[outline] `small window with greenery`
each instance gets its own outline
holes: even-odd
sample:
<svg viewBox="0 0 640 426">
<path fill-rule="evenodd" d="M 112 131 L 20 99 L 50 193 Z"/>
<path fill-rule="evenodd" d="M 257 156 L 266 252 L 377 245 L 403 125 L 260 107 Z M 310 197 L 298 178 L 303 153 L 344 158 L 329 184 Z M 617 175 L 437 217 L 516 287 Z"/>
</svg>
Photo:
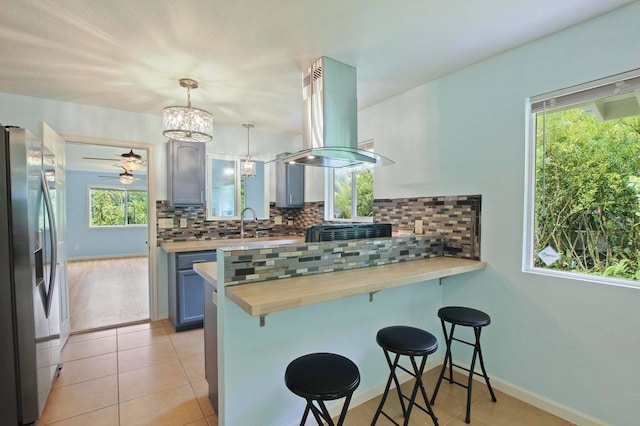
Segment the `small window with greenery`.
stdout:
<svg viewBox="0 0 640 426">
<path fill-rule="evenodd" d="M 90 189 L 90 227 L 117 226 L 147 225 L 147 192 L 143 190 L 136 190 L 101 188 L 95 187 Z"/>
<path fill-rule="evenodd" d="M 373 215 L 373 173 L 372 169 L 365 169 L 357 171 L 353 171 L 341 169 L 327 169 L 327 199 L 325 215 L 326 220 L 372 221 Z M 373 151 L 373 140 L 369 140 L 358 144 L 359 148 Z"/>
<path fill-rule="evenodd" d="M 528 271 L 602 282 L 636 286 L 640 277 L 640 70 L 530 99 L 531 112 L 528 175 L 529 193 L 527 211 L 527 233 L 524 266 Z"/>
</svg>

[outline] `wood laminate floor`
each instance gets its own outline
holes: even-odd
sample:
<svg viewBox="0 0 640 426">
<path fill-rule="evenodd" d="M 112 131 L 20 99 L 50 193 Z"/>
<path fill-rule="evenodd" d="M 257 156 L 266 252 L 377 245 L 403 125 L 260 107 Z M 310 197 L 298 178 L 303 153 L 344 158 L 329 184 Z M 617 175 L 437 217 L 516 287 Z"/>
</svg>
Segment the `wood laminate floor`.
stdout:
<svg viewBox="0 0 640 426">
<path fill-rule="evenodd" d="M 168 320 L 73 335 L 63 350 L 62 357 L 64 365 L 46 404 L 43 414 L 37 425 L 72 426 L 218 426 L 217 418 L 208 399 L 208 385 L 205 379 L 204 362 L 204 335 L 202 329 L 176 333 Z M 492 403 L 486 387 L 479 381 L 473 388 L 471 426 L 570 426 L 571 423 L 496 390 L 497 403 Z M 443 382 L 434 409 L 441 426 L 465 426 L 464 420 L 466 389 Z M 349 410 L 344 426 L 370 426 L 381 397 L 379 396 Z M 390 394 L 386 410 L 397 421 L 401 421 L 402 413 L 396 394 Z M 418 409 L 411 414 L 410 426 L 432 425 L 431 419 Z M 439 371 L 438 367 L 427 371 L 423 378 L 429 396 L 434 388 Z M 392 423 L 381 417 L 376 425 L 386 426 Z M 401 386 L 407 392 L 414 382 L 410 381 Z M 250 426 L 283 426 L 266 424 Z M 312 420 L 308 420 L 308 426 L 316 423 Z"/>
<path fill-rule="evenodd" d="M 149 302 L 148 258 L 144 256 L 139 257 L 87 260 L 69 261 L 67 274 L 69 291 L 69 303 L 71 315 L 71 333 L 114 326 L 150 319 Z"/>
</svg>

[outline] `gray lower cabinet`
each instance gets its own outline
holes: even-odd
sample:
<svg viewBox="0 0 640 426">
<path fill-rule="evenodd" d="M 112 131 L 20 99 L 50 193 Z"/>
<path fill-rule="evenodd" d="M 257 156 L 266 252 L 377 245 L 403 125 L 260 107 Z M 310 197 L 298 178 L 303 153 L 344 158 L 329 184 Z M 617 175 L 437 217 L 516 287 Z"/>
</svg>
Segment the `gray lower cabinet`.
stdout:
<svg viewBox="0 0 640 426">
<path fill-rule="evenodd" d="M 169 259 L 168 295 L 169 307 L 169 318 L 176 331 L 202 327 L 204 315 L 204 279 L 193 270 L 193 263 L 216 261 L 216 251 L 201 251 L 170 254 Z"/>
<path fill-rule="evenodd" d="M 289 164 L 276 160 L 276 207 L 281 208 L 295 208 L 304 206 L 304 166 L 297 164 Z M 276 156 L 279 158 L 287 153 Z"/>
<path fill-rule="evenodd" d="M 173 140 L 168 140 L 168 197 L 170 205 L 200 205 L 204 204 L 205 196 L 205 172 L 206 168 L 205 159 L 205 144 L 196 142 L 188 142 Z"/>
</svg>

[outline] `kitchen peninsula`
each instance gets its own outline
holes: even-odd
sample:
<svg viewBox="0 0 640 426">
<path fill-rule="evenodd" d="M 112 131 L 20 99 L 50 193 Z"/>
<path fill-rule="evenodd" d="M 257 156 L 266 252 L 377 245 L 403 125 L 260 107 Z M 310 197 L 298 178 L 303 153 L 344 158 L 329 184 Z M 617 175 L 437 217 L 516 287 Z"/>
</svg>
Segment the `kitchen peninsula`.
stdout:
<svg viewBox="0 0 640 426">
<path fill-rule="evenodd" d="M 411 325 L 431 330 L 438 335 L 437 309 L 441 306 L 442 294 L 439 278 L 482 269 L 487 266 L 481 261 L 442 256 L 442 240 L 436 237 L 413 236 L 337 242 L 219 248 L 217 262 L 196 264 L 193 269 L 205 279 L 205 335 L 207 380 L 211 382 L 210 371 L 215 368 L 216 383 L 209 383 L 214 406 L 218 410 L 219 425 L 252 424 L 295 425 L 304 407 L 303 402 L 284 387 L 283 375 L 288 363 L 298 356 L 312 352 L 335 352 L 355 361 L 361 371 L 362 381 L 353 399 L 352 407 L 380 394 L 388 373 L 384 357 L 375 343 L 377 329 L 394 324 Z M 430 366 L 438 365 L 440 356 L 431 357 Z"/>
</svg>

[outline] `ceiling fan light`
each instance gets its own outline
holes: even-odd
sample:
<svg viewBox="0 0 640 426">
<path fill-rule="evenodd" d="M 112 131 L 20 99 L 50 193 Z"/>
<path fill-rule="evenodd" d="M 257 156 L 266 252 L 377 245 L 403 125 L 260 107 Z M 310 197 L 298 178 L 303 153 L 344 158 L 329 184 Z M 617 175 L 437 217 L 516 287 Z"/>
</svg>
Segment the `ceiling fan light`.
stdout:
<svg viewBox="0 0 640 426">
<path fill-rule="evenodd" d="M 122 167 L 129 171 L 134 171 L 138 170 L 141 166 L 142 165 L 139 160 L 128 160 L 123 163 L 122 162 Z"/>
<path fill-rule="evenodd" d="M 187 88 L 188 102 L 187 106 L 170 106 L 163 109 L 163 135 L 171 139 L 193 142 L 208 142 L 212 140 L 213 120 L 212 114 L 204 110 L 191 107 L 190 90 L 198 87 L 198 83 L 194 80 L 188 79 L 180 79 L 180 86 Z"/>
<path fill-rule="evenodd" d="M 119 178 L 120 182 L 124 185 L 128 185 L 132 183 L 133 183 L 134 179 L 133 175 L 127 172 L 119 174 Z"/>
</svg>

